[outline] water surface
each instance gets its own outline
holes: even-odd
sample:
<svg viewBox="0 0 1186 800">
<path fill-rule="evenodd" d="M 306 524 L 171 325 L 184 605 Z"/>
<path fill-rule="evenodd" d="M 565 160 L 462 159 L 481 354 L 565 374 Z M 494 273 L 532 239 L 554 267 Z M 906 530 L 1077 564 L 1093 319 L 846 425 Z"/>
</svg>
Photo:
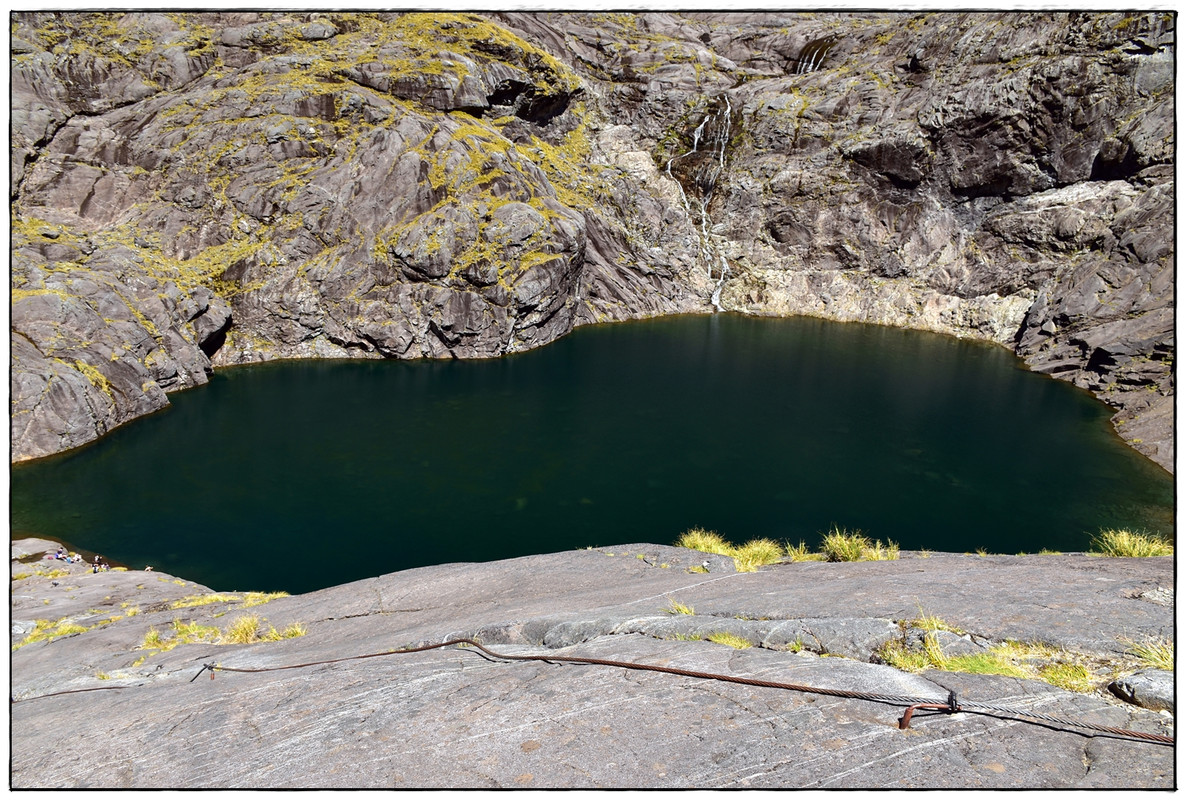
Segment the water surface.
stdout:
<svg viewBox="0 0 1186 800">
<path fill-rule="evenodd" d="M 915 549 L 1009 553 L 1085 549 L 1091 533 L 1112 525 L 1167 532 L 1172 529 L 1172 476 L 1122 443 L 1109 426 L 1109 409 L 1078 388 L 1029 372 L 1004 348 L 915 331 L 805 319 L 762 319 L 717 314 L 583 328 L 540 350 L 487 361 L 321 361 L 275 363 L 218 371 L 208 386 L 171 396 L 172 408 L 119 429 L 94 445 L 12 469 L 13 534 L 49 535 L 139 569 L 147 564 L 219 590 L 308 590 L 415 566 L 498 558 L 638 541 L 669 543 L 693 525 L 717 530 L 736 543 L 760 536 L 814 545 L 832 523 Z"/>
</svg>

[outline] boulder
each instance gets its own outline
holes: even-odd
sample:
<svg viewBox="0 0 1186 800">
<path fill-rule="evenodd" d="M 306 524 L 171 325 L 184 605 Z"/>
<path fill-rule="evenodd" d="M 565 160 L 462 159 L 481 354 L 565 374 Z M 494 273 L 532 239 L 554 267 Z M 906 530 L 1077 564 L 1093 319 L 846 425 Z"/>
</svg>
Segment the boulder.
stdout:
<svg viewBox="0 0 1186 800">
<path fill-rule="evenodd" d="M 1115 695 L 1126 701 L 1147 709 L 1175 711 L 1175 685 L 1174 672 L 1158 669 L 1146 669 L 1114 680 L 1108 687 Z"/>
</svg>

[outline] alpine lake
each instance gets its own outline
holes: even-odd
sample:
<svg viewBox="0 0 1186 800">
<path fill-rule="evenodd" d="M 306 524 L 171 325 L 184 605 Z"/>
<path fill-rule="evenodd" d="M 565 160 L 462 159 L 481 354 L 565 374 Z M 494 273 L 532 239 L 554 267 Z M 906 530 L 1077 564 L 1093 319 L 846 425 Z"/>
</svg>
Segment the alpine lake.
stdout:
<svg viewBox="0 0 1186 800">
<path fill-rule="evenodd" d="M 912 550 L 1005 553 L 1087 550 L 1092 535 L 1110 527 L 1173 533 L 1173 476 L 1124 444 L 1109 426 L 1110 408 L 1069 384 L 1033 373 L 1003 347 L 921 332 L 803 318 L 768 319 L 720 313 L 585 327 L 538 350 L 481 361 L 285 361 L 217 370 L 207 386 L 171 395 L 171 408 L 127 425 L 85 448 L 11 467 L 12 538 L 41 535 L 134 569 L 153 568 L 223 591 L 307 591 L 408 568 L 638 542 L 672 543 L 689 527 L 710 528 L 737 544 L 759 537 L 814 547 L 836 525 Z"/>
</svg>

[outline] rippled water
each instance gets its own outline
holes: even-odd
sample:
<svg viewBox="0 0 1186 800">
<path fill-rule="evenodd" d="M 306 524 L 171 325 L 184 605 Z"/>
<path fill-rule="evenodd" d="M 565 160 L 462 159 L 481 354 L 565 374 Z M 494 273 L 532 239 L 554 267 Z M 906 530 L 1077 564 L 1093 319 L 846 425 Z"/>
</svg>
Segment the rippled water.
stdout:
<svg viewBox="0 0 1186 800">
<path fill-rule="evenodd" d="M 1173 477 L 1123 444 L 1109 427 L 1107 407 L 1067 384 L 1028 372 L 1003 348 L 930 334 L 864 325 L 717 315 L 684 317 L 584 328 L 540 350 L 489 361 L 351 361 L 274 363 L 219 371 L 208 386 L 172 396 L 173 408 L 125 426 L 93 446 L 12 468 L 12 535 L 49 535 L 139 569 L 148 564 L 220 590 L 308 590 L 419 565 L 481 560 L 628 542 L 670 543 L 692 525 L 715 529 L 736 543 L 760 536 L 814 545 L 832 523 L 913 549 L 1004 552 L 1086 549 L 1090 534 L 1111 525 L 1167 532 L 1172 529 Z"/>
</svg>

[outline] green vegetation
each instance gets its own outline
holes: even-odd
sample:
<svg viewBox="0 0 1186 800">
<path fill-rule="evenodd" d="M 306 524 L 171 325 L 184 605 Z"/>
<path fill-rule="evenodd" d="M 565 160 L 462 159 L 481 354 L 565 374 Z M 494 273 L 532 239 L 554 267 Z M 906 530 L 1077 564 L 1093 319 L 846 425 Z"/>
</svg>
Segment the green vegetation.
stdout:
<svg viewBox="0 0 1186 800">
<path fill-rule="evenodd" d="M 1124 529 L 1105 529 L 1091 539 L 1089 554 L 1112 557 L 1142 557 L 1173 556 L 1174 549 L 1171 543 L 1155 535 L 1134 532 Z"/>
<path fill-rule="evenodd" d="M 763 538 L 752 540 L 735 549 L 732 554 L 738 571 L 743 572 L 749 572 L 756 571 L 758 567 L 780 561 L 784 555 L 784 547 L 775 541 Z"/>
<path fill-rule="evenodd" d="M 860 531 L 850 531 L 834 526 L 823 538 L 821 551 L 829 562 L 847 562 L 867 560 L 897 560 L 899 556 L 899 546 L 891 541 L 884 545 L 880 540 L 872 541 Z"/>
<path fill-rule="evenodd" d="M 714 531 L 707 531 L 701 528 L 692 528 L 681 535 L 675 545 L 703 552 L 731 556 L 735 547 Z"/>
<path fill-rule="evenodd" d="M 1147 666 L 1168 671 L 1174 671 L 1174 663 L 1175 645 L 1173 640 L 1164 638 L 1151 638 L 1141 642 L 1130 641 L 1125 642 L 1128 646 L 1127 653 L 1135 657 Z"/>
<path fill-rule="evenodd" d="M 892 640 L 881 647 L 877 655 L 883 663 L 904 671 L 916 673 L 931 669 L 978 674 L 988 674 L 1040 680 L 1073 692 L 1088 693 L 1093 691 L 1106 680 L 1093 672 L 1085 662 L 1087 657 L 1037 642 L 1025 642 L 1008 641 L 991 647 L 980 653 L 952 656 L 945 655 L 932 631 L 927 630 L 920 650 L 908 648 L 904 640 Z M 951 630 L 947 627 L 933 630 Z"/>
<path fill-rule="evenodd" d="M 68 617 L 61 618 L 55 622 L 47 620 L 37 620 L 33 631 L 24 639 L 12 645 L 11 649 L 14 651 L 28 644 L 40 641 L 47 641 L 73 634 L 84 633 L 109 624 L 123 618 L 123 615 L 114 615 L 109 618 L 102 619 L 89 626 L 79 624 Z M 87 613 L 101 613 L 96 609 L 92 609 Z M 43 602 L 48 605 L 50 601 L 46 598 Z"/>
<path fill-rule="evenodd" d="M 275 592 L 271 593 L 259 592 L 248 592 L 240 594 L 222 594 L 218 593 L 185 597 L 172 602 L 169 608 L 178 609 L 202 606 L 217 603 L 239 603 L 244 608 L 260 605 L 278 598 L 289 596 L 287 592 Z"/>
<path fill-rule="evenodd" d="M 288 592 L 248 592 L 243 595 L 243 607 L 250 607 L 263 604 L 275 599 L 289 596 Z"/>
<path fill-rule="evenodd" d="M 235 618 L 229 625 L 224 635 L 224 639 L 227 643 L 242 644 L 252 643 L 260 640 L 260 619 L 254 615 L 246 615 Z"/>
<path fill-rule="evenodd" d="M 213 594 L 208 595 L 201 595 L 182 598 L 171 603 L 170 608 L 175 610 L 184 608 L 195 607 L 216 603 L 225 602 L 235 602 L 241 599 L 235 595 Z"/>
<path fill-rule="evenodd" d="M 684 604 L 668 596 L 668 607 L 663 610 L 667 613 L 672 614 L 691 615 L 695 614 L 693 607 Z"/>
<path fill-rule="evenodd" d="M 802 540 L 797 545 L 781 544 L 767 538 L 754 539 L 738 547 L 716 532 L 694 527 L 680 536 L 674 545 L 704 552 L 733 557 L 738 572 L 752 572 L 763 566 L 788 560 L 793 561 L 821 560 L 832 561 L 895 560 L 899 559 L 899 546 L 891 541 L 871 540 L 859 531 L 851 532 L 834 526 L 830 532 L 824 535 L 819 553 L 811 553 Z M 689 571 L 706 571 L 692 567 Z"/>
<path fill-rule="evenodd" d="M 32 643 L 40 641 L 48 641 L 67 635 L 87 632 L 89 628 L 74 623 L 68 618 L 63 618 L 56 621 L 42 620 L 36 620 L 34 629 L 26 638 L 12 646 L 13 651 Z"/>
<path fill-rule="evenodd" d="M 928 631 L 946 631 L 963 635 L 965 631 L 957 627 L 953 626 L 936 616 L 925 614 L 920 605 L 919 610 L 919 617 L 909 621 L 908 626 Z"/>
<path fill-rule="evenodd" d="M 752 647 L 753 643 L 743 637 L 727 632 L 718 632 L 710 634 L 707 638 L 709 641 L 738 649 L 744 649 Z"/>
<path fill-rule="evenodd" d="M 262 287 L 279 255 L 276 243 L 315 223 L 289 207 L 321 171 L 338 162 L 349 163 L 385 126 L 383 121 L 358 116 L 358 91 L 343 83 L 342 75 L 363 66 L 372 67 L 401 92 L 380 92 L 386 117 L 416 117 L 428 134 L 418 145 L 409 140 L 405 155 L 422 158 L 430 185 L 444 195 L 418 227 L 437 231 L 436 212 L 448 204 L 464 204 L 464 212 L 478 220 L 478 236 L 463 232 L 450 259 L 452 280 L 470 264 L 500 264 L 498 284 L 509 291 L 516 273 L 557 257 L 548 238 L 559 215 L 554 198 L 574 209 L 594 208 L 612 193 L 602 167 L 590 163 L 592 148 L 578 74 L 545 50 L 476 14 L 439 12 L 390 15 L 326 12 L 321 19 L 338 29 L 333 38 L 310 40 L 299 16 L 264 13 L 252 33 L 251 47 L 262 57 L 245 67 L 224 64 L 214 44 L 215 31 L 190 14 L 172 15 L 188 57 L 202 57 L 208 86 L 200 93 L 181 93 L 151 124 L 170 141 L 170 156 L 196 170 L 214 205 L 230 210 L 223 241 L 210 242 L 195 224 L 186 226 L 168 243 L 138 220 L 162 199 L 148 191 L 131 220 L 84 232 L 27 215 L 17 204 L 12 209 L 13 246 L 38 241 L 50 230 L 61 243 L 128 248 L 144 256 L 136 259 L 147 274 L 185 290 L 204 285 L 226 299 Z M 137 72 L 153 88 L 162 43 L 152 31 L 118 13 L 83 13 L 44 20 L 20 34 L 40 42 L 62 58 L 84 55 Z M 486 67 L 499 62 L 530 81 L 525 91 L 537 99 L 571 100 L 562 125 L 536 129 L 511 116 L 489 120 L 439 111 L 425 96 L 482 75 Z M 286 137 L 303 142 L 311 156 L 262 162 L 253 168 L 259 203 L 274 210 L 265 220 L 252 220 L 242 212 L 242 176 L 233 158 L 249 145 L 266 146 L 268 129 L 283 130 Z M 493 208 L 502 202 L 528 202 L 544 221 L 519 252 L 507 254 L 497 230 L 486 236 Z M 302 273 L 320 259 L 333 260 L 335 247 L 367 238 L 384 258 L 399 229 L 418 220 L 399 220 L 385 230 L 334 230 L 324 243 L 328 252 L 303 265 Z M 110 395 L 102 365 L 79 361 L 68 365 Z M 14 301 L 33 293 L 56 293 L 69 303 L 77 300 L 61 290 L 22 286 L 29 278 L 18 274 L 13 280 Z M 124 298 L 132 315 L 156 339 L 163 335 L 131 298 Z M 325 109 L 313 116 L 294 112 L 294 98 L 316 99 Z M 228 266 L 255 265 L 250 277 L 228 277 Z M 148 173 L 141 167 L 127 167 L 118 174 L 135 182 Z M 430 255 L 442 245 L 434 236 L 421 248 Z M 550 187 L 539 187 L 537 167 L 547 176 Z M 74 264 L 50 270 L 90 272 Z"/>
<path fill-rule="evenodd" d="M 1088 693 L 1094 690 L 1097 682 L 1093 674 L 1083 664 L 1063 662 L 1049 663 L 1038 668 L 1039 677 L 1048 683 L 1073 692 Z"/>
<path fill-rule="evenodd" d="M 787 557 L 792 561 L 819 561 L 826 560 L 822 554 L 811 552 L 801 539 L 798 545 L 793 545 L 787 544 L 786 549 Z"/>
<path fill-rule="evenodd" d="M 153 626 L 146 634 L 139 648 L 164 652 L 179 645 L 203 642 L 222 645 L 231 644 L 249 644 L 259 642 L 277 641 L 307 635 L 306 627 L 298 623 L 292 623 L 281 632 L 271 625 L 265 626 L 257 615 L 243 615 L 235 618 L 222 632 L 216 627 L 174 619 L 172 623 L 172 636 L 164 636 Z"/>
<path fill-rule="evenodd" d="M 699 551 L 732 557 L 738 572 L 754 572 L 761 566 L 779 561 L 783 558 L 784 548 L 770 539 L 755 539 L 741 546 L 734 545 L 723 538 L 720 534 L 700 528 L 693 528 L 686 532 L 677 540 L 676 545 Z"/>
</svg>

